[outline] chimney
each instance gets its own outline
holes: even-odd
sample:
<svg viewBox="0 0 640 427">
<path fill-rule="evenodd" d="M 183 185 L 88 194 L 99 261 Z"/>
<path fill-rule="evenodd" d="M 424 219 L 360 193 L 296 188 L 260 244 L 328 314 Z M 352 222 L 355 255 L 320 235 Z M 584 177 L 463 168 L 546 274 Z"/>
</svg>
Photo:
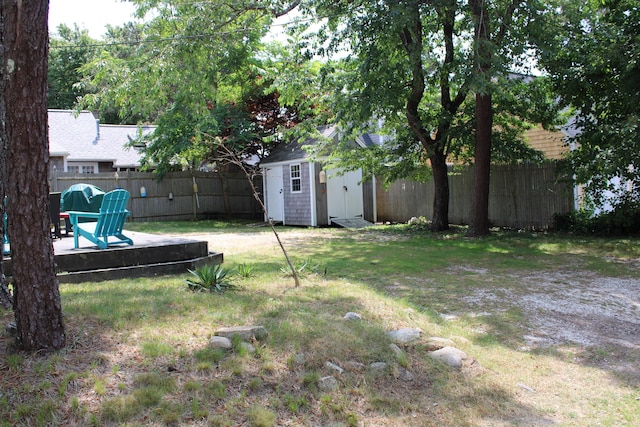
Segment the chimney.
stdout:
<svg viewBox="0 0 640 427">
<path fill-rule="evenodd" d="M 96 138 L 93 143 L 96 144 L 97 144 L 100 138 L 100 120 L 98 119 L 96 119 Z"/>
</svg>

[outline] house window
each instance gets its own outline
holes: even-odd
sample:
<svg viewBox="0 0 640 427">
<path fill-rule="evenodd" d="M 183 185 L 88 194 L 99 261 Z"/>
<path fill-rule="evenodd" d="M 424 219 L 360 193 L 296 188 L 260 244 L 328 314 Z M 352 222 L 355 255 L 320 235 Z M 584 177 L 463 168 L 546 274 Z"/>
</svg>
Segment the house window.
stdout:
<svg viewBox="0 0 640 427">
<path fill-rule="evenodd" d="M 301 192 L 301 171 L 300 164 L 290 165 L 291 189 L 291 193 L 296 193 Z"/>
<path fill-rule="evenodd" d="M 98 163 L 85 163 L 75 162 L 72 164 L 67 164 L 67 172 L 78 174 L 93 174 L 97 173 L 98 169 Z"/>
</svg>

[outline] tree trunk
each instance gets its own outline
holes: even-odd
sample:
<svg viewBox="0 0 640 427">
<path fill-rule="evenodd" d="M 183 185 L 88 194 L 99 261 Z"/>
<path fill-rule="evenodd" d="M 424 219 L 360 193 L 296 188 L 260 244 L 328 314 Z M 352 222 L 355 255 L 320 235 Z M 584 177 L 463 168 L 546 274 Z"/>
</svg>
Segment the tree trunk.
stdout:
<svg viewBox="0 0 640 427">
<path fill-rule="evenodd" d="M 65 344 L 65 335 L 50 228 L 48 185 L 48 161 L 47 67 L 48 57 L 48 0 L 3 0 L 1 8 L 4 26 L 3 36 L 5 61 L 3 69 L 5 70 L 6 130 L 8 138 L 8 156 L 7 205 L 13 269 L 14 307 L 19 344 L 27 351 L 62 349 Z"/>
<path fill-rule="evenodd" d="M 492 51 L 489 38 L 489 22 L 488 11 L 483 0 L 470 0 L 470 4 L 476 25 L 475 36 L 475 71 L 478 83 L 482 82 L 481 88 L 476 94 L 476 103 L 475 107 L 476 119 L 474 182 L 472 198 L 472 208 L 468 233 L 469 237 L 479 237 L 489 234 L 488 208 L 491 154 L 492 127 L 493 123 L 492 101 L 490 83 L 490 73 L 492 58 Z"/>
<path fill-rule="evenodd" d="M 446 155 L 438 152 L 433 154 L 430 158 L 433 173 L 434 187 L 434 193 L 433 214 L 431 230 L 435 232 L 443 231 L 449 229 L 449 199 L 450 193 L 449 189 L 448 172 L 446 161 Z"/>
<path fill-rule="evenodd" d="M 0 68 L 0 97 L 0 238 L 3 238 L 6 231 L 3 220 L 5 212 L 5 205 L 2 201 L 4 200 L 6 193 L 7 171 L 7 146 L 6 123 L 6 104 L 4 94 L 5 83 L 4 74 L 4 47 L 3 43 L 4 37 L 4 21 L 2 11 L 2 6 L 0 6 Z M 12 297 L 9 291 L 3 269 L 3 263 L 0 261 L 0 306 L 8 309 L 12 307 Z M 4 259 L 4 254 L 0 254 L 0 260 Z"/>
<path fill-rule="evenodd" d="M 492 100 L 491 95 L 483 95 L 477 94 L 476 99 L 476 140 L 475 149 L 474 178 L 470 224 L 467 235 L 470 237 L 480 237 L 489 234 L 489 222 L 488 218 L 491 150 L 492 124 Z"/>
<path fill-rule="evenodd" d="M 418 2 L 414 2 L 409 7 L 413 9 L 411 14 L 412 20 L 403 30 L 399 36 L 408 55 L 411 69 L 411 87 L 406 105 L 407 122 L 416 137 L 420 142 L 424 150 L 429 156 L 433 173 L 434 185 L 434 197 L 432 231 L 442 231 L 449 228 L 448 215 L 449 196 L 448 173 L 446 162 L 446 154 L 439 135 L 432 139 L 429 131 L 425 128 L 420 115 L 420 104 L 423 98 L 425 89 L 425 78 L 422 60 L 423 50 L 422 35 L 422 26 Z"/>
<path fill-rule="evenodd" d="M 233 214 L 229 194 L 228 181 L 226 171 L 224 171 L 225 166 L 220 166 L 218 169 L 218 173 L 221 184 L 223 200 L 223 205 L 225 213 L 225 218 L 228 219 L 232 218 Z"/>
</svg>

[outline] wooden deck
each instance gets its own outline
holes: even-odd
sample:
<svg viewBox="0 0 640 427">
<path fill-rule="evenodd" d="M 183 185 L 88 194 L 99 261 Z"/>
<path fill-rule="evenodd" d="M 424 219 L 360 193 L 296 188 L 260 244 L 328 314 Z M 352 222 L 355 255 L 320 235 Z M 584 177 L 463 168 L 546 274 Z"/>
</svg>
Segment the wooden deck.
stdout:
<svg viewBox="0 0 640 427">
<path fill-rule="evenodd" d="M 135 232 L 125 230 L 125 234 L 134 241 L 134 246 L 123 244 L 104 249 L 100 249 L 87 240 L 80 237 L 78 250 L 73 247 L 73 235 L 53 240 L 55 258 L 59 283 L 74 283 L 118 279 L 130 277 L 145 277 L 172 274 L 180 274 L 204 264 L 223 263 L 223 254 L 218 252 L 209 252 L 207 241 L 201 241 Z M 12 258 L 4 258 L 3 265 L 5 274 L 10 277 L 12 270 Z"/>
</svg>

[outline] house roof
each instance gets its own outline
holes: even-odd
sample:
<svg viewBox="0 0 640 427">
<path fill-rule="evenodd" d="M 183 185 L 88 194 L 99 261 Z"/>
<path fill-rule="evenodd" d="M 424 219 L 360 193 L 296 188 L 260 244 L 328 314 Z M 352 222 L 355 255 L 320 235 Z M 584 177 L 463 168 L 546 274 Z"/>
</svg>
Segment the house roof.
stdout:
<svg viewBox="0 0 640 427">
<path fill-rule="evenodd" d="M 114 167 L 136 167 L 140 165 L 140 154 L 134 149 L 127 147 L 128 142 L 137 137 L 140 130 L 145 134 L 154 131 L 155 126 L 107 125 L 102 125 L 90 111 L 83 111 L 78 114 L 70 110 L 49 110 L 49 145 L 50 156 L 66 157 L 68 162 L 112 162 Z"/>
<path fill-rule="evenodd" d="M 147 134 L 154 131 L 155 127 L 151 126 L 117 125 L 100 125 L 100 135 L 98 143 L 103 148 L 118 147 L 121 149 L 113 151 L 116 155 L 114 162 L 114 167 L 118 167 L 123 168 L 140 166 L 140 160 L 141 156 L 136 148 L 128 147 L 127 144 L 138 137 L 140 132 Z"/>
<path fill-rule="evenodd" d="M 385 139 L 384 136 L 377 134 L 368 133 L 362 135 L 358 138 L 358 142 L 364 147 L 369 147 L 373 146 L 382 145 Z"/>
<path fill-rule="evenodd" d="M 73 111 L 67 110 L 48 110 L 49 132 L 50 154 L 56 153 L 67 153 L 67 157 L 74 157 L 81 154 L 96 140 L 98 132 L 98 123 L 92 113 L 85 111 L 82 112 L 76 117 Z"/>
</svg>

